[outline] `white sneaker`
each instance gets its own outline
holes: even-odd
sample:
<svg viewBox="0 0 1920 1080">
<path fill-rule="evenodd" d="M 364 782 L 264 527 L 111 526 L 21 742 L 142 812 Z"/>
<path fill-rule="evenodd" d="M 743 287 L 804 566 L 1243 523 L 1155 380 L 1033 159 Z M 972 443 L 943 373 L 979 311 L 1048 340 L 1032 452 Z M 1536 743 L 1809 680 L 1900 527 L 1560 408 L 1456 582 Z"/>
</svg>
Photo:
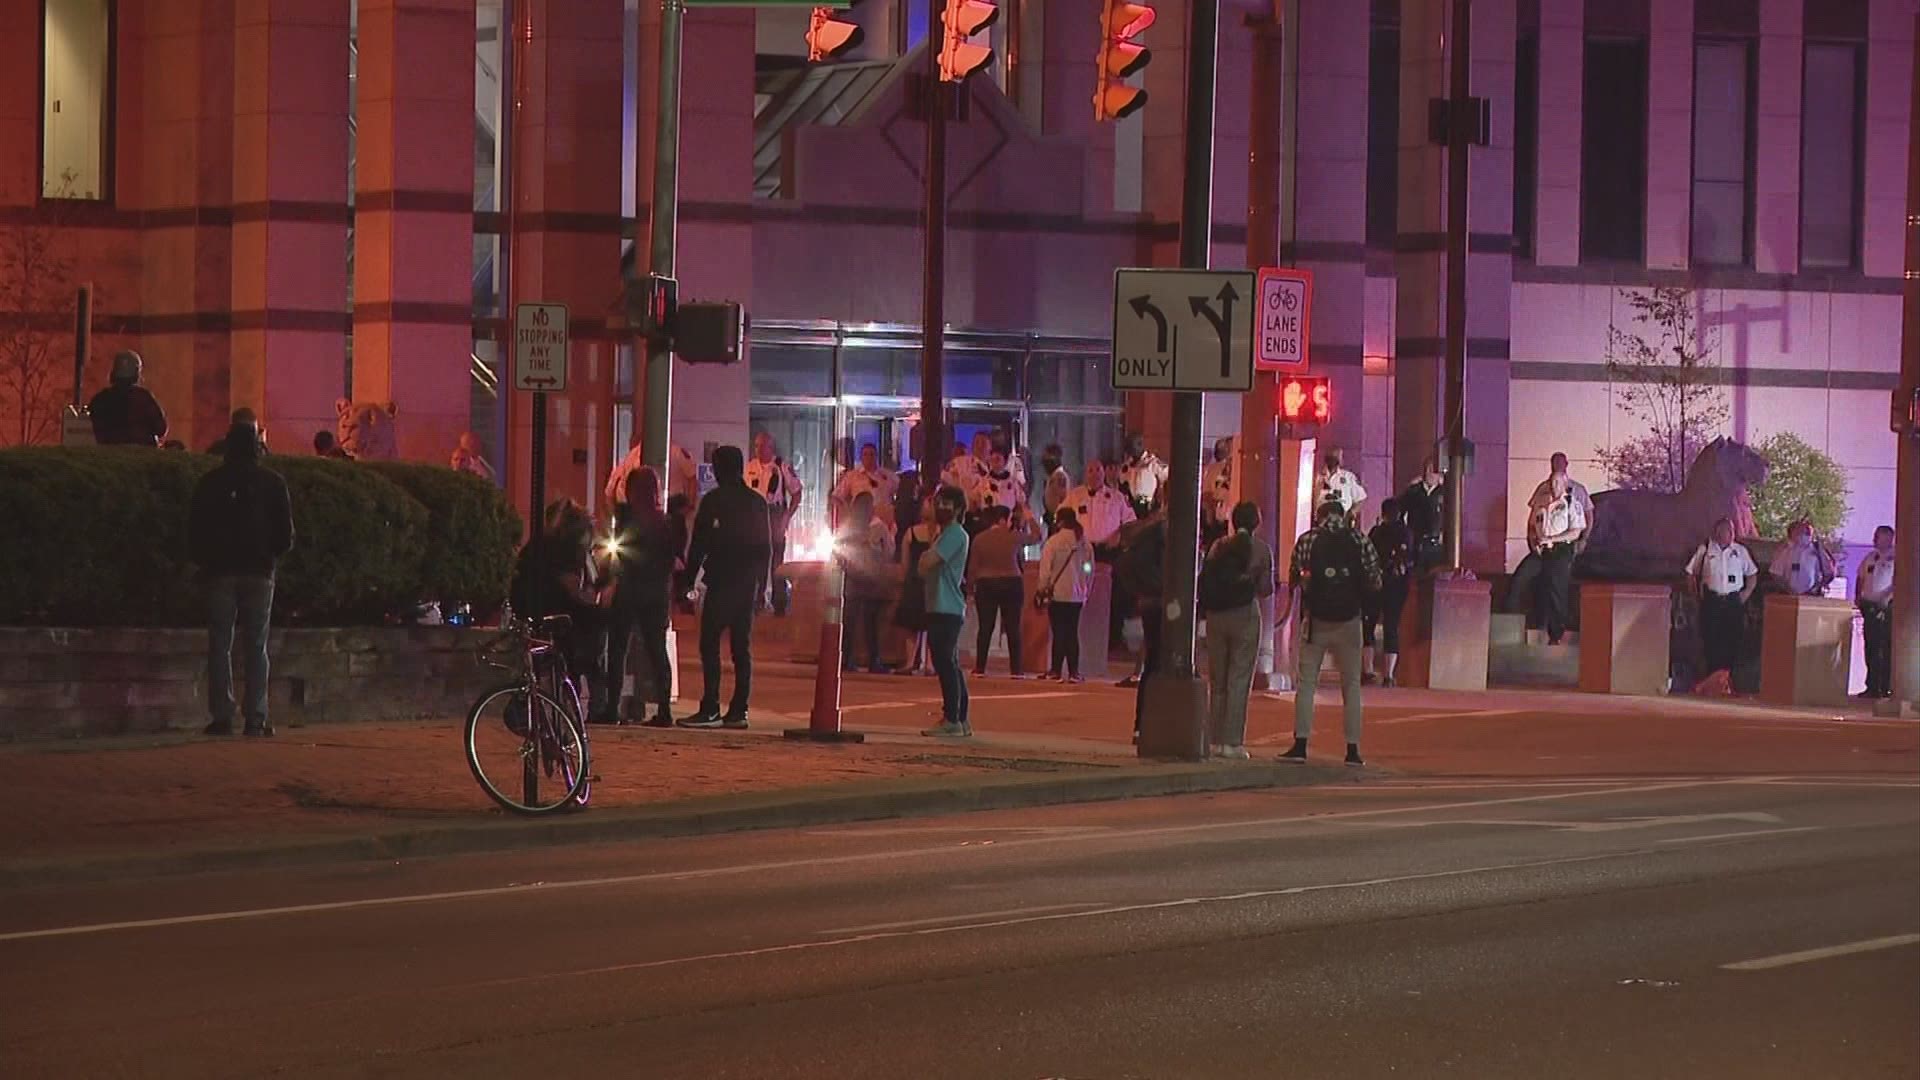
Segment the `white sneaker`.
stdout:
<svg viewBox="0 0 1920 1080">
<path fill-rule="evenodd" d="M 1216 755 L 1224 759 L 1237 760 L 1250 760 L 1250 755 L 1243 745 L 1224 745 L 1215 748 Z"/>
</svg>

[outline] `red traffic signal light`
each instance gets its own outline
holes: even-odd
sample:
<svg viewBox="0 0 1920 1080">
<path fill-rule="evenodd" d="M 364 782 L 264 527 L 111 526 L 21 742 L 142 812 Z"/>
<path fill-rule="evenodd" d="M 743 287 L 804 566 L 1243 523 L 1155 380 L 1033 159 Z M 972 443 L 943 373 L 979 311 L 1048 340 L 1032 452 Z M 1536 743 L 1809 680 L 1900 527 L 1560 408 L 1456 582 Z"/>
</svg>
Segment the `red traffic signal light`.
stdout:
<svg viewBox="0 0 1920 1080">
<path fill-rule="evenodd" d="M 1101 19 L 1101 43 L 1097 66 L 1094 101 L 1097 120 L 1117 120 L 1138 111 L 1147 101 L 1147 93 L 1143 89 L 1126 85 L 1123 80 L 1146 66 L 1151 58 L 1150 50 L 1132 40 L 1155 23 L 1156 13 L 1152 7 L 1123 0 L 1103 0 Z"/>
<path fill-rule="evenodd" d="M 991 46 L 970 41 L 974 34 L 986 31 L 996 20 L 1000 11 L 996 5 L 985 0 L 946 0 L 943 16 L 943 42 L 939 58 L 940 81 L 959 82 L 991 61 L 993 55 Z"/>
<path fill-rule="evenodd" d="M 1277 409 L 1279 421 L 1287 424 L 1308 425 L 1325 424 L 1330 418 L 1331 408 L 1329 379 L 1323 376 L 1288 376 L 1279 380 Z"/>
<path fill-rule="evenodd" d="M 811 13 L 806 39 L 809 62 L 818 62 L 835 57 L 859 44 L 864 38 L 863 28 L 856 24 L 834 19 L 835 9 L 828 7 L 814 7 Z"/>
</svg>

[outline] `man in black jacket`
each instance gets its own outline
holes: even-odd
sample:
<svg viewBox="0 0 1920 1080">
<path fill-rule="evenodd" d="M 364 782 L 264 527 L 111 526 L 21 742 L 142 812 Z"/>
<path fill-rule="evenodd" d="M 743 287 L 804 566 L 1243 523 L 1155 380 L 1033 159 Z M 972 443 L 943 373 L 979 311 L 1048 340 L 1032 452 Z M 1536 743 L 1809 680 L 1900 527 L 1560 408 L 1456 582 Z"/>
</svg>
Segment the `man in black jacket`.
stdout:
<svg viewBox="0 0 1920 1080">
<path fill-rule="evenodd" d="M 89 415 L 97 445 L 136 445 L 152 448 L 160 445 L 168 430 L 168 422 L 163 410 L 150 391 L 140 384 L 144 363 L 137 352 L 126 350 L 114 356 L 109 387 L 95 395 L 89 403 Z"/>
<path fill-rule="evenodd" d="M 274 734 L 267 717 L 269 663 L 267 643 L 277 561 L 292 548 L 294 528 L 285 480 L 259 464 L 262 448 L 257 425 L 241 419 L 233 424 L 224 441 L 224 463 L 199 481 L 192 499 L 189 524 L 189 552 L 208 590 L 208 696 L 211 720 L 204 733 L 211 736 L 232 736 L 235 709 L 231 657 L 237 619 L 245 636 L 245 735 L 260 737 Z"/>
<path fill-rule="evenodd" d="M 766 583 L 772 547 L 772 532 L 767 501 L 744 482 L 744 456 L 737 446 L 721 446 L 713 453 L 713 468 L 719 485 L 700 500 L 686 566 L 689 577 L 705 570 L 706 592 L 701 615 L 700 647 L 705 689 L 698 714 L 679 720 L 681 727 L 745 729 L 748 725 L 748 706 L 751 687 L 751 635 L 755 612 Z M 720 641 L 723 634 L 729 639 L 736 681 L 725 718 L 720 712 Z"/>
</svg>

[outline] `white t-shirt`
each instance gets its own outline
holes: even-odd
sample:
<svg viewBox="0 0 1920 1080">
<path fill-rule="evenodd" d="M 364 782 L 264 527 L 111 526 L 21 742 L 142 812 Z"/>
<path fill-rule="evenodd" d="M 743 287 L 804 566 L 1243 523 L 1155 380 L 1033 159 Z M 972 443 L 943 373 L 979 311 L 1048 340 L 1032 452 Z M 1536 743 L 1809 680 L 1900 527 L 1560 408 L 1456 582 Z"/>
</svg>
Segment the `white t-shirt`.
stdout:
<svg viewBox="0 0 1920 1080">
<path fill-rule="evenodd" d="M 1882 553 L 1876 549 L 1865 556 L 1858 569 L 1856 584 L 1856 600 L 1881 605 L 1891 604 L 1894 581 L 1895 558 L 1893 553 Z"/>
<path fill-rule="evenodd" d="M 1354 508 L 1367 499 L 1367 492 L 1350 470 L 1342 468 L 1323 477 L 1319 486 L 1318 504 L 1336 500 L 1349 515 Z"/>
<path fill-rule="evenodd" d="M 835 489 L 834 500 L 844 506 L 850 505 L 860 494 L 872 494 L 876 508 L 890 505 L 898 484 L 897 476 L 891 470 L 879 466 L 870 472 L 863 466 L 856 466 L 843 473 Z"/>
<path fill-rule="evenodd" d="M 1758 567 L 1743 544 L 1735 542 L 1723 547 L 1715 542 L 1709 541 L 1696 550 L 1688 564 L 1686 572 L 1697 576 L 1709 592 L 1719 596 L 1736 595 L 1744 589 L 1746 578 L 1758 573 Z"/>
<path fill-rule="evenodd" d="M 1812 593 L 1831 577 L 1832 566 L 1825 553 L 1815 544 L 1810 542 L 1803 547 L 1789 543 L 1779 549 L 1770 567 L 1771 574 L 1784 583 L 1791 592 L 1797 595 L 1807 595 Z"/>
<path fill-rule="evenodd" d="M 1124 526 L 1136 520 L 1136 515 L 1130 500 L 1119 491 L 1109 486 L 1096 493 L 1090 492 L 1084 485 L 1073 488 L 1062 505 L 1062 509 L 1073 509 L 1090 544 L 1105 544 Z"/>
</svg>

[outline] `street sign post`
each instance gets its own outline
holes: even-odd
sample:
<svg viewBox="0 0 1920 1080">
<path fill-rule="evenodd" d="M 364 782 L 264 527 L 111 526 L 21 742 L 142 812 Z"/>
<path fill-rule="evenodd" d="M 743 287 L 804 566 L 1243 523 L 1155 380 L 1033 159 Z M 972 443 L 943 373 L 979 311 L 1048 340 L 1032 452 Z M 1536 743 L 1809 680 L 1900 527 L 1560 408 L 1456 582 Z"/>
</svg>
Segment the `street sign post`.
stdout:
<svg viewBox="0 0 1920 1080">
<path fill-rule="evenodd" d="M 569 347 L 569 313 L 564 304 L 524 303 L 516 307 L 513 385 L 517 391 L 560 392 L 566 390 Z"/>
<path fill-rule="evenodd" d="M 1144 268 L 1116 270 L 1114 295 L 1112 387 L 1117 390 L 1142 390 L 1245 393 L 1253 388 L 1254 276 L 1251 272 Z"/>
<path fill-rule="evenodd" d="M 1260 269 L 1258 277 L 1258 317 L 1256 351 L 1256 363 L 1259 369 L 1296 373 L 1306 368 L 1309 348 L 1309 324 L 1312 290 L 1312 274 L 1307 270 L 1267 267 Z"/>
</svg>

